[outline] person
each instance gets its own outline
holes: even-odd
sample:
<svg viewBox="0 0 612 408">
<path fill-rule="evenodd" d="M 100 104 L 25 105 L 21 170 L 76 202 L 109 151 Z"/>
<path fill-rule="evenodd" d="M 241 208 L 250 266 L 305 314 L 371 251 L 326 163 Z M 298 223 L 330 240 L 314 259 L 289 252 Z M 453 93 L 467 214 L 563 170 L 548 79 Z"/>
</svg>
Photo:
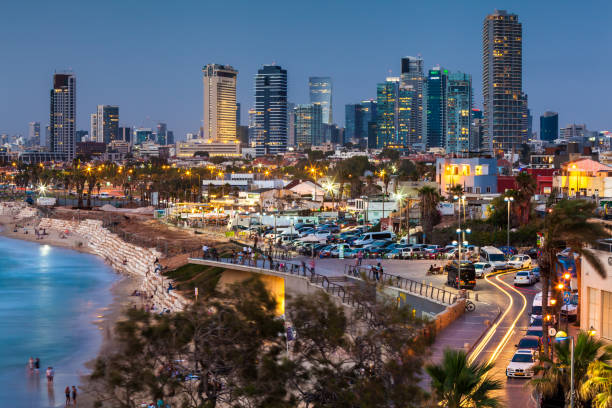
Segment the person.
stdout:
<svg viewBox="0 0 612 408">
<path fill-rule="evenodd" d="M 77 404 L 77 390 L 75 386 L 72 386 L 72 390 L 71 395 L 73 405 L 76 406 Z"/>
<path fill-rule="evenodd" d="M 28 361 L 28 364 L 27 365 L 30 370 L 33 370 L 34 368 L 34 360 L 31 356 Z"/>
<path fill-rule="evenodd" d="M 361 250 L 360 250 L 357 255 L 357 265 L 360 266 L 362 265 L 363 254 Z"/>
<path fill-rule="evenodd" d="M 268 255 L 269 267 L 269 269 L 273 269 L 273 259 L 271 255 Z"/>
<path fill-rule="evenodd" d="M 34 367 L 36 371 L 39 371 L 40 367 L 40 359 L 37 357 L 34 362 Z"/>
<path fill-rule="evenodd" d="M 48 383 L 52 383 L 53 382 L 54 374 L 54 369 L 50 366 L 49 366 L 46 371 L 46 375 Z"/>
<path fill-rule="evenodd" d="M 254 248 L 257 248 L 258 238 L 257 234 L 256 236 L 255 234 L 254 241 Z"/>
<path fill-rule="evenodd" d="M 69 396 L 71 395 L 70 391 L 70 387 L 68 386 L 66 386 L 65 391 L 65 395 L 66 399 L 65 406 L 67 406 L 69 405 L 71 401 L 71 397 Z"/>
<path fill-rule="evenodd" d="M 208 249 L 207 245 L 203 245 L 202 248 L 203 254 L 203 258 L 206 258 L 208 250 Z"/>
<path fill-rule="evenodd" d="M 311 274 L 312 273 L 316 272 L 315 271 L 315 262 L 314 258 L 311 258 L 310 263 Z"/>
<path fill-rule="evenodd" d="M 167 293 L 169 294 L 171 290 L 173 290 L 174 289 L 172 284 L 171 281 L 168 285 Z"/>
<path fill-rule="evenodd" d="M 303 273 L 307 272 L 306 271 L 306 265 L 304 261 L 302 260 L 301 259 L 301 264 Z"/>
<path fill-rule="evenodd" d="M 380 279 L 383 275 L 383 273 L 384 271 L 382 266 L 380 262 L 378 262 L 377 267 L 378 265 L 378 269 L 379 275 L 377 280 L 381 280 Z"/>
</svg>

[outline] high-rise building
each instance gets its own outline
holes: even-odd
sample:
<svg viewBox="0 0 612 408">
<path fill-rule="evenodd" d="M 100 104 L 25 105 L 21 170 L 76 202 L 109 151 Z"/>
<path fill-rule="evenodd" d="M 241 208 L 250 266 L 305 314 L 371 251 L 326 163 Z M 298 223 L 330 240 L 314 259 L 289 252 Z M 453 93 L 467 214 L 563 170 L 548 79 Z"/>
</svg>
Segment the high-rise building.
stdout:
<svg viewBox="0 0 612 408">
<path fill-rule="evenodd" d="M 322 106 L 323 123 L 328 124 L 333 124 L 332 105 L 332 81 L 330 77 L 309 77 L 310 103 L 313 104 L 318 104 Z"/>
<path fill-rule="evenodd" d="M 42 146 L 43 144 L 41 137 L 40 128 L 40 122 L 30 122 L 28 126 L 28 139 L 31 144 L 36 145 Z"/>
<path fill-rule="evenodd" d="M 426 143 L 427 131 L 426 113 L 425 104 L 427 89 L 423 66 L 423 59 L 419 57 L 408 56 L 401 59 L 401 72 L 400 87 L 405 91 L 410 92 L 411 103 L 410 110 L 410 127 L 408 139 L 411 147 L 415 148 L 424 149 Z"/>
<path fill-rule="evenodd" d="M 560 139 L 567 140 L 574 138 L 582 138 L 591 134 L 588 130 L 586 124 L 572 124 L 560 129 Z"/>
<path fill-rule="evenodd" d="M 510 14 L 504 10 L 496 10 L 493 14 L 487 15 L 483 24 L 483 87 L 485 127 L 485 137 L 490 151 L 502 150 L 507 152 L 514 150 L 518 151 L 519 146 L 524 140 L 526 136 L 526 122 L 524 118 L 526 110 L 526 98 L 522 90 L 522 26 L 516 14 Z"/>
<path fill-rule="evenodd" d="M 361 104 L 346 104 L 345 107 L 345 141 L 350 142 L 355 144 L 359 144 L 361 139 L 363 138 L 366 133 L 367 127 L 364 131 L 363 125 L 362 110 Z"/>
<path fill-rule="evenodd" d="M 153 131 L 149 128 L 136 128 L 133 132 L 134 145 L 140 145 L 146 142 L 152 142 L 154 141 L 153 136 Z"/>
<path fill-rule="evenodd" d="M 446 124 L 445 137 L 445 148 L 447 153 L 452 153 L 465 155 L 469 153 L 470 149 L 472 117 L 472 80 L 471 75 L 458 72 L 447 73 L 446 88 L 445 94 L 446 98 L 446 107 L 445 120 Z"/>
<path fill-rule="evenodd" d="M 406 147 L 410 146 L 410 137 L 412 113 L 412 98 L 414 94 L 411 89 L 407 89 L 400 86 L 400 79 L 395 77 L 388 77 L 386 82 L 377 84 L 377 147 L 381 148 L 389 146 L 394 147 Z"/>
<path fill-rule="evenodd" d="M 236 123 L 237 129 L 241 124 L 241 105 L 240 103 L 236 103 Z"/>
<path fill-rule="evenodd" d="M 97 142 L 98 140 L 97 133 L 98 135 L 98 117 L 97 113 L 94 113 L 90 115 L 90 126 L 89 137 L 89 141 L 93 141 Z"/>
<path fill-rule="evenodd" d="M 447 102 L 446 95 L 448 70 L 443 69 L 438 66 L 429 71 L 427 79 L 426 115 L 427 125 L 427 130 L 426 145 L 428 148 L 433 147 L 445 147 L 446 141 L 446 124 Z"/>
<path fill-rule="evenodd" d="M 237 116 L 236 107 L 236 83 L 238 71 L 228 65 L 208 64 L 203 69 L 204 97 L 204 138 L 213 142 L 230 143 L 236 143 Z"/>
<path fill-rule="evenodd" d="M 287 115 L 288 143 L 288 147 L 295 147 L 296 143 L 295 113 L 295 103 L 287 103 Z"/>
<path fill-rule="evenodd" d="M 252 147 L 255 147 L 257 156 L 268 154 L 281 154 L 287 151 L 287 71 L 276 65 L 264 65 L 258 72 L 255 77 L 255 125 L 253 128 L 253 142 Z"/>
<path fill-rule="evenodd" d="M 482 110 L 478 109 L 472 109 L 472 122 L 470 134 L 470 152 L 479 152 L 483 149 L 484 135 L 484 119 Z"/>
<path fill-rule="evenodd" d="M 119 140 L 121 140 L 125 142 L 130 143 L 132 142 L 132 128 L 128 126 L 124 126 L 119 128 Z"/>
<path fill-rule="evenodd" d="M 166 133 L 166 145 L 171 145 L 175 144 L 174 134 L 173 131 L 169 130 Z"/>
<path fill-rule="evenodd" d="M 161 122 L 157 124 L 156 129 L 156 143 L 160 145 L 164 145 L 168 144 L 167 141 L 167 124 L 165 123 L 161 123 Z"/>
<path fill-rule="evenodd" d="M 76 76 L 72 73 L 56 73 L 53 77 L 53 88 L 50 92 L 50 129 L 49 146 L 51 151 L 63 155 L 66 160 L 71 160 L 75 157 L 76 143 L 75 139 L 76 123 Z"/>
<path fill-rule="evenodd" d="M 551 142 L 558 139 L 559 130 L 558 117 L 558 112 L 547 111 L 542 115 L 540 117 L 540 140 Z"/>
<path fill-rule="evenodd" d="M 359 143 L 360 146 L 364 148 L 366 147 L 370 147 L 370 139 L 376 140 L 377 109 L 377 100 L 366 100 L 361 102 L 361 106 L 362 128 L 364 133 L 362 138 Z"/>
<path fill-rule="evenodd" d="M 299 104 L 294 108 L 295 116 L 295 134 L 296 144 L 299 149 L 305 149 L 322 144 L 322 134 L 323 130 L 322 113 L 322 105 L 314 103 L 316 104 Z"/>
<path fill-rule="evenodd" d="M 101 143 L 109 144 L 111 141 L 119 139 L 119 106 L 102 105 L 98 105 L 96 114 L 92 115 L 91 121 L 93 126 L 95 121 L 96 128 L 95 135 L 91 135 L 91 141 L 95 141 Z M 94 119 L 93 115 L 97 117 Z"/>
</svg>

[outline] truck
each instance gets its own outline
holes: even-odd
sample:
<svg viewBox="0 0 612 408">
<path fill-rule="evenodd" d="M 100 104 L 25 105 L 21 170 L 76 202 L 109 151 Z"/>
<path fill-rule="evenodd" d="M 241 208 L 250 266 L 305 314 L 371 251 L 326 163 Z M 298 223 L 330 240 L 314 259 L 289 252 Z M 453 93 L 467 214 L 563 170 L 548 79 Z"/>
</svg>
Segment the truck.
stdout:
<svg viewBox="0 0 612 408">
<path fill-rule="evenodd" d="M 445 267 L 447 274 L 447 284 L 458 289 L 472 289 L 476 286 L 475 267 L 471 262 L 465 261 L 454 261 Z"/>
</svg>

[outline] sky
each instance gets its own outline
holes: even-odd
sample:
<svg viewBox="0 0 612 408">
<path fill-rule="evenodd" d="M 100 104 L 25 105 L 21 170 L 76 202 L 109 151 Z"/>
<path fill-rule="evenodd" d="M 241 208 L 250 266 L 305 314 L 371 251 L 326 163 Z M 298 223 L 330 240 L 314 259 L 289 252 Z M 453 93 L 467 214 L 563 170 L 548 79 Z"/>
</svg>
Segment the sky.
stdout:
<svg viewBox="0 0 612 408">
<path fill-rule="evenodd" d="M 489 0 L 392 1 L 386 0 L 235 0 L 231 1 L 187 0 L 162 1 L 154 0 L 57 0 L 51 1 L 3 0 L 0 8 L 0 133 L 27 135 L 28 122 L 40 121 L 43 128 L 49 121 L 49 94 L 53 72 L 70 69 L 77 75 L 77 129 L 89 130 L 89 116 L 99 104 L 119 105 L 121 125 L 153 127 L 158 121 L 166 122 L 178 140 L 198 129 L 202 121 L 202 67 L 208 63 L 230 64 L 239 71 L 237 97 L 242 106 L 242 124 L 247 124 L 248 109 L 253 106 L 254 76 L 261 65 L 276 63 L 288 70 L 290 103 L 308 103 L 308 76 L 331 76 L 333 81 L 333 116 L 335 122 L 344 125 L 344 105 L 376 97 L 376 84 L 390 75 L 399 75 L 401 56 L 421 54 L 428 69 L 436 65 L 473 74 L 474 107 L 482 107 L 482 23 L 485 16 L 497 8 L 518 14 L 523 26 L 523 90 L 528 94 L 534 130 L 539 130 L 539 115 L 548 109 L 559 112 L 559 124 L 586 123 L 590 130 L 612 129 L 609 98 L 612 87 L 612 31 L 609 27 L 612 3 L 600 0 L 582 2 L 538 0 L 493 1 Z"/>
</svg>

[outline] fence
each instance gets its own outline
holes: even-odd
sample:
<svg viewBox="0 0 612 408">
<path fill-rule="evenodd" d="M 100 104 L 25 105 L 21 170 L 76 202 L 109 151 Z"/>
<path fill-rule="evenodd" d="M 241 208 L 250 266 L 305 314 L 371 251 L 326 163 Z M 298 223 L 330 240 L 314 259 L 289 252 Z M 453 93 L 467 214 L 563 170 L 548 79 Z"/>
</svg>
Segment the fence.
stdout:
<svg viewBox="0 0 612 408">
<path fill-rule="evenodd" d="M 441 303 L 451 305 L 455 303 L 459 296 L 458 294 L 447 290 L 399 276 L 384 272 L 380 272 L 373 268 L 351 265 L 345 265 L 344 275 L 358 277 L 364 275 L 369 279 L 378 280 L 390 286 L 405 290 L 411 293 L 417 294 L 429 299 L 435 300 Z M 469 292 L 466 292 L 466 297 L 469 298 Z"/>
</svg>

